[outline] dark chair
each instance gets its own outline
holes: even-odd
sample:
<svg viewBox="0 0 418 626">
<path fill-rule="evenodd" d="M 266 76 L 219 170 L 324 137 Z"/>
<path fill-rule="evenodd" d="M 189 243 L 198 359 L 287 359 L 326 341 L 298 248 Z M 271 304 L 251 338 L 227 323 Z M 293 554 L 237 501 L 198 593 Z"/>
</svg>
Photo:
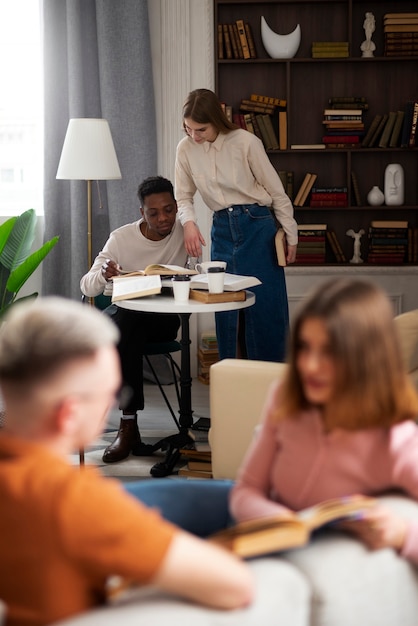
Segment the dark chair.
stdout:
<svg viewBox="0 0 418 626">
<path fill-rule="evenodd" d="M 174 384 L 178 407 L 180 403 L 180 391 L 179 386 L 180 368 L 171 354 L 181 351 L 181 346 L 180 342 L 176 340 L 162 342 L 146 343 L 144 350 L 143 357 L 160 391 L 168 409 L 178 429 L 180 430 L 180 426 L 175 412 L 163 388 L 163 384 L 158 375 L 157 369 L 153 363 L 152 356 L 164 356 L 168 361 L 172 376 L 172 382 L 169 384 Z M 106 309 L 111 303 L 111 297 L 101 294 L 91 299 L 95 307 L 101 310 Z M 84 451 L 80 451 L 80 464 L 84 464 Z M 82 301 L 87 303 L 91 300 L 83 294 Z"/>
</svg>

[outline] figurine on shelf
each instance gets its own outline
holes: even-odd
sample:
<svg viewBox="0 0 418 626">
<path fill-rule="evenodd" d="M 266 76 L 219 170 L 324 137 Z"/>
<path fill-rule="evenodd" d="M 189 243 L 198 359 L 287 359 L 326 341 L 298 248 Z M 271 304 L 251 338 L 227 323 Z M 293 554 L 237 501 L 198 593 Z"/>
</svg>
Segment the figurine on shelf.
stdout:
<svg viewBox="0 0 418 626">
<path fill-rule="evenodd" d="M 362 57 L 372 57 L 375 55 L 373 53 L 376 48 L 375 44 L 372 40 L 372 35 L 375 30 L 375 18 L 374 14 L 370 12 L 366 12 L 363 27 L 365 31 L 366 39 L 367 40 L 363 41 L 360 47 L 362 51 Z"/>
<path fill-rule="evenodd" d="M 346 235 L 351 236 L 354 240 L 354 251 L 352 259 L 351 258 L 350 263 L 357 264 L 363 263 L 360 252 L 360 244 L 361 236 L 365 233 L 364 229 L 359 230 L 361 231 L 356 232 L 352 229 L 346 230 Z"/>
</svg>

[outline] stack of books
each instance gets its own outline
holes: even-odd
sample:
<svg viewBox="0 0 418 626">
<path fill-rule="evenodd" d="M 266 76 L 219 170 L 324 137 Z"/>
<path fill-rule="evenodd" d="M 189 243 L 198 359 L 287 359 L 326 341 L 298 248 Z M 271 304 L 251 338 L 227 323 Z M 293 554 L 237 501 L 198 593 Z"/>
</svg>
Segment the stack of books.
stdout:
<svg viewBox="0 0 418 626">
<path fill-rule="evenodd" d="M 251 94 L 250 98 L 242 99 L 239 108 L 239 113 L 233 113 L 233 120 L 236 124 L 258 136 L 263 143 L 266 150 L 283 150 L 287 149 L 287 101 L 279 98 L 255 94 Z"/>
<path fill-rule="evenodd" d="M 217 24 L 217 37 L 218 59 L 249 59 L 257 57 L 251 26 L 242 20 L 236 20 L 235 22 L 227 24 Z"/>
<path fill-rule="evenodd" d="M 332 57 L 340 58 L 349 57 L 349 43 L 346 41 L 313 41 L 312 44 L 312 58 L 334 58 Z"/>
<path fill-rule="evenodd" d="M 212 331 L 206 331 L 201 334 L 200 343 L 198 351 L 198 379 L 205 384 L 209 384 L 210 380 L 210 367 L 219 360 L 219 355 L 215 329 Z"/>
<path fill-rule="evenodd" d="M 389 13 L 384 15 L 383 24 L 384 22 L 384 56 L 418 56 L 418 12 L 412 13 Z"/>
<path fill-rule="evenodd" d="M 408 261 L 408 238 L 409 234 L 407 221 L 399 220 L 389 220 L 385 221 L 372 221 L 369 228 L 369 248 L 367 262 L 374 264 L 401 264 Z"/>
<path fill-rule="evenodd" d="M 338 187 L 312 187 L 310 199 L 310 207 L 348 207 L 348 190 L 346 186 L 340 186 Z"/>
<path fill-rule="evenodd" d="M 189 478 L 201 478 L 212 479 L 211 450 L 203 450 L 182 448 L 180 452 L 182 456 L 187 462 L 185 466 L 180 468 L 178 472 L 178 476 L 183 476 Z"/>
<path fill-rule="evenodd" d="M 326 253 L 326 240 L 327 224 L 298 224 L 298 241 L 296 257 L 296 264 L 321 264 L 325 263 Z"/>
<path fill-rule="evenodd" d="M 360 143 L 360 139 L 364 133 L 363 109 L 354 106 L 351 108 L 338 108 L 332 107 L 324 109 L 323 122 L 325 130 L 325 135 L 321 138 L 327 148 L 340 148 L 357 147 Z"/>
</svg>

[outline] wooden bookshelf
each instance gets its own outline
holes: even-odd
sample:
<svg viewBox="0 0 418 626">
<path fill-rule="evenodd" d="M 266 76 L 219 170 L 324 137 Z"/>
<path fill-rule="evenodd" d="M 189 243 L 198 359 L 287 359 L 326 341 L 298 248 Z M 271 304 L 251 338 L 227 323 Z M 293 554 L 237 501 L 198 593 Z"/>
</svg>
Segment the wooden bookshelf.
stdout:
<svg viewBox="0 0 418 626">
<path fill-rule="evenodd" d="M 407 101 L 418 101 L 418 56 L 390 57 L 384 55 L 383 16 L 387 13 L 417 12 L 416 0 L 390 1 L 370 0 L 214 0 L 214 37 L 217 42 L 217 25 L 241 19 L 251 26 L 257 57 L 248 59 L 219 59 L 215 45 L 215 89 L 221 100 L 238 112 L 240 101 L 255 93 L 287 100 L 287 150 L 266 150 L 275 168 L 294 172 L 294 190 L 298 189 L 306 173 L 311 172 L 318 174 L 316 185 L 320 187 L 348 187 L 348 207 L 336 208 L 294 207 L 298 223 L 325 223 L 335 233 L 347 259 L 351 259 L 353 246 L 351 238 L 346 236 L 347 229 L 367 231 L 373 219 L 407 220 L 411 228 L 418 228 L 418 148 L 382 147 L 365 148 L 361 147 L 293 150 L 289 149 L 290 144 L 319 144 L 323 135 L 323 112 L 331 96 L 365 96 L 370 107 L 363 115 L 366 131 L 376 115 L 405 109 Z M 393 162 L 402 164 L 405 174 L 405 203 L 401 206 L 367 206 L 366 195 L 374 184 L 384 189 L 384 172 L 387 165 Z M 263 47 L 260 29 L 261 15 L 275 32 L 287 34 L 300 24 L 302 37 L 299 49 L 292 59 L 272 60 Z M 312 45 L 314 41 L 348 41 L 349 58 L 312 58 Z M 362 58 L 360 46 L 365 38 L 363 24 L 366 11 L 374 13 L 376 25 L 372 38 L 376 46 L 373 58 Z M 361 205 L 357 201 L 352 184 L 352 171 L 356 177 Z M 362 240 L 363 258 L 367 258 L 367 235 Z M 332 252 L 326 262 L 335 263 Z"/>
</svg>

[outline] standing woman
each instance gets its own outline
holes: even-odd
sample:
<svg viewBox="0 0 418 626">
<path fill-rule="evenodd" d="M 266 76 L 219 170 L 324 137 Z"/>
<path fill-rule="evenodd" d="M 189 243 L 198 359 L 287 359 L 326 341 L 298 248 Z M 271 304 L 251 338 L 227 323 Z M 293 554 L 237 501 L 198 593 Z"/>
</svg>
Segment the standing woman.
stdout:
<svg viewBox="0 0 418 626">
<path fill-rule="evenodd" d="M 205 203 L 213 211 L 211 259 L 227 261 L 227 271 L 231 273 L 256 276 L 263 284 L 252 289 L 256 295 L 256 303 L 238 315 L 237 311 L 216 313 L 216 327 L 220 358 L 244 357 L 257 360 L 284 361 L 289 315 L 284 269 L 278 265 L 274 241 L 278 221 L 285 231 L 287 244 L 287 264 L 296 261 L 297 225 L 293 216 L 293 208 L 276 171 L 268 159 L 262 143 L 255 135 L 238 127 L 227 119 L 216 95 L 208 89 L 197 89 L 189 94 L 183 108 L 183 125 L 187 135 L 178 143 L 176 158 L 175 187 L 180 219 L 184 227 L 185 247 L 190 256 L 200 256 L 205 241 L 197 225 L 193 201 L 195 193 L 199 191 Z"/>
</svg>

